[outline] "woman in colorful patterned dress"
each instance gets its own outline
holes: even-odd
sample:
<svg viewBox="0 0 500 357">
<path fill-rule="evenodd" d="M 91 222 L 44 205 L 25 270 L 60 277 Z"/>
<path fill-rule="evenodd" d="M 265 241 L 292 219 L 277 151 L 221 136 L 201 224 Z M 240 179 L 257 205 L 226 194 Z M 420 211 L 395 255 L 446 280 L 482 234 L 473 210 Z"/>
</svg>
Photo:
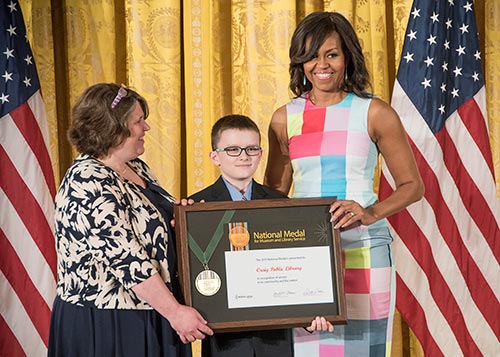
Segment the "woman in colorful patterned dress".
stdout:
<svg viewBox="0 0 500 357">
<path fill-rule="evenodd" d="M 292 37 L 290 51 L 290 88 L 296 97 L 273 113 L 269 129 L 269 154 L 264 183 L 287 194 L 293 182 L 293 197 L 337 197 L 330 210 L 336 227 L 340 229 L 345 268 L 345 285 L 348 325 L 335 327 L 333 332 L 325 331 L 310 333 L 302 329 L 295 329 L 295 356 L 389 356 L 395 295 L 394 290 L 395 277 L 390 246 L 392 239 L 386 218 L 423 197 L 424 187 L 403 127 L 397 114 L 389 105 L 368 92 L 369 77 L 359 41 L 350 23 L 339 13 L 317 12 L 309 15 L 300 22 Z M 391 196 L 379 202 L 372 186 L 380 152 L 394 179 L 395 189 Z"/>
<path fill-rule="evenodd" d="M 173 215 L 173 197 L 161 188 L 148 166 L 138 158 L 144 151 L 144 135 L 150 128 L 146 122 L 148 107 L 145 99 L 133 90 L 113 84 L 96 84 L 85 91 L 74 106 L 69 139 L 81 154 L 75 160 L 63 179 L 56 197 L 55 230 L 58 260 L 58 278 L 57 293 L 52 312 L 48 356 L 142 356 L 157 357 L 192 356 L 189 343 L 213 333 L 197 310 L 177 302 L 178 292 L 174 234 L 170 226 Z"/>
</svg>

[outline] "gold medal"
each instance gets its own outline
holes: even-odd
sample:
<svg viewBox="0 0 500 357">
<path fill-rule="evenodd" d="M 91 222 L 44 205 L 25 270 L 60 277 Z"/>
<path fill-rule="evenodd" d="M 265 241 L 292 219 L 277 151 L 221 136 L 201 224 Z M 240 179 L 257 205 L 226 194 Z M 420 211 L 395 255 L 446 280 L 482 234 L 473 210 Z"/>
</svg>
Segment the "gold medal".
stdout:
<svg viewBox="0 0 500 357">
<path fill-rule="evenodd" d="M 221 280 L 218 274 L 212 270 L 206 269 L 198 274 L 195 280 L 195 286 L 199 293 L 205 296 L 212 296 L 216 294 L 219 290 L 221 286 Z"/>
<path fill-rule="evenodd" d="M 208 264 L 216 248 L 223 236 L 224 228 L 223 230 L 224 225 L 228 224 L 233 216 L 235 211 L 228 210 L 224 214 L 217 227 L 205 250 L 202 249 L 196 241 L 194 237 L 188 232 L 188 245 L 190 250 L 202 264 L 204 268 L 204 270 L 198 274 L 195 280 L 195 289 L 201 294 L 205 296 L 213 296 L 218 292 L 221 286 L 221 279 L 217 273 L 209 269 Z"/>
<path fill-rule="evenodd" d="M 230 223 L 229 239 L 232 245 L 237 248 L 242 248 L 246 247 L 249 242 L 250 238 L 250 234 L 246 228 L 246 222 L 237 222 L 233 223 Z"/>
</svg>

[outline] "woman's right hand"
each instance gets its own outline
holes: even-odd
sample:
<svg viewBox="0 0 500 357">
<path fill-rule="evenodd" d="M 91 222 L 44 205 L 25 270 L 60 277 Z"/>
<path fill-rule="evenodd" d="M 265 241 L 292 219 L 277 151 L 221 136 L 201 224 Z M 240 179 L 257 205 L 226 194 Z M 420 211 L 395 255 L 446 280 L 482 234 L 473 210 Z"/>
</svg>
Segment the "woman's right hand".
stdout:
<svg viewBox="0 0 500 357">
<path fill-rule="evenodd" d="M 173 328 L 179 335 L 183 343 L 193 342 L 196 339 L 202 339 L 207 335 L 212 335 L 213 331 L 207 326 L 207 321 L 194 308 L 180 304 L 174 297 L 161 277 L 159 273 L 156 273 L 144 281 L 132 287 L 132 289 L 139 298 L 146 301 L 156 310 L 168 320 Z"/>
<path fill-rule="evenodd" d="M 174 313 L 169 316 L 169 321 L 172 327 L 177 333 L 183 343 L 193 342 L 197 339 L 203 339 L 207 335 L 213 335 L 213 331 L 207 326 L 207 322 L 194 308 L 184 305 L 179 304 Z"/>
</svg>

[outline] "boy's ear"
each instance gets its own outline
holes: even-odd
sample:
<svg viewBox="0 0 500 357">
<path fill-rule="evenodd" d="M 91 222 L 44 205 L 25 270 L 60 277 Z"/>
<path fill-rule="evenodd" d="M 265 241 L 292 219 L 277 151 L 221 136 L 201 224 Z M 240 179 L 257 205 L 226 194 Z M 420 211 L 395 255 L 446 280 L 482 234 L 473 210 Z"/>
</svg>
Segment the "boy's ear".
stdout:
<svg viewBox="0 0 500 357">
<path fill-rule="evenodd" d="M 217 166 L 220 166 L 220 164 L 217 153 L 218 152 L 212 151 L 209 152 L 209 157 L 212 162 Z"/>
</svg>

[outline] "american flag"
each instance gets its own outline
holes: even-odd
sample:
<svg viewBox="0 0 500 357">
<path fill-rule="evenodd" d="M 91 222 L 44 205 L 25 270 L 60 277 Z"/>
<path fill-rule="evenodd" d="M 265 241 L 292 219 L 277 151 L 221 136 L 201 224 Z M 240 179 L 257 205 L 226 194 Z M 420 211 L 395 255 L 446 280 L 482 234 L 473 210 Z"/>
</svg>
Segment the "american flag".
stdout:
<svg viewBox="0 0 500 357">
<path fill-rule="evenodd" d="M 12 0 L 1 0 L 0 5 L 0 356 L 46 356 L 50 318 L 50 311 L 55 293 L 56 271 L 56 259 L 53 229 L 53 198 L 55 194 L 55 184 L 48 149 L 48 130 L 36 67 L 29 44 L 19 2 Z"/>
<path fill-rule="evenodd" d="M 500 352 L 500 229 L 500 203 L 495 190 L 494 170 L 489 142 L 485 101 L 485 91 L 477 29 L 472 0 L 415 0 L 412 7 L 391 103 L 400 116 L 407 131 L 426 190 L 424 199 L 388 219 L 396 235 L 394 245 L 397 274 L 397 307 L 420 341 L 426 356 L 498 356 Z M 384 165 L 380 191 L 381 198 L 387 197 L 395 185 Z"/>
</svg>

